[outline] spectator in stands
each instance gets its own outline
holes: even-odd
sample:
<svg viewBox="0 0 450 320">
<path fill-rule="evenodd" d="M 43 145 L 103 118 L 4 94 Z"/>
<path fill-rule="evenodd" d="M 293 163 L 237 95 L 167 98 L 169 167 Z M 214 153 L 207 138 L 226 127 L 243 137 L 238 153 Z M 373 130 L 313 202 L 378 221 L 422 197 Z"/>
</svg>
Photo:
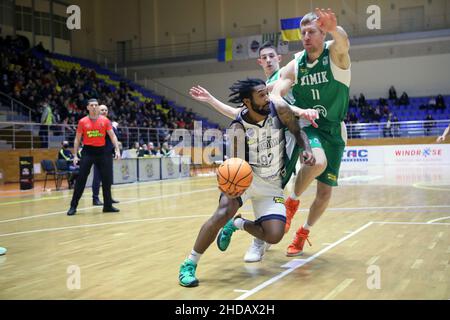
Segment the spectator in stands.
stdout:
<svg viewBox="0 0 450 320">
<path fill-rule="evenodd" d="M 396 103 L 397 99 L 397 94 L 395 89 L 393 85 L 389 88 L 389 100 L 394 100 Z"/>
<path fill-rule="evenodd" d="M 48 139 L 50 128 L 50 127 L 54 122 L 54 118 L 51 107 L 48 103 L 44 103 L 42 107 L 41 123 L 40 132 L 39 134 L 41 138 L 41 147 L 43 148 L 47 148 L 48 146 Z"/>
<path fill-rule="evenodd" d="M 386 123 L 384 127 L 383 133 L 383 137 L 393 137 L 392 128 L 392 113 L 388 115 L 388 118 Z"/>
<path fill-rule="evenodd" d="M 139 149 L 138 152 L 138 157 L 142 157 L 149 156 L 150 154 L 147 147 L 147 144 L 144 143 Z"/>
<path fill-rule="evenodd" d="M 160 154 L 164 157 L 169 157 L 173 156 L 173 152 L 166 141 L 162 145 L 160 152 Z"/>
<path fill-rule="evenodd" d="M 382 116 L 381 112 L 381 108 L 379 105 L 375 107 L 373 118 L 375 122 L 380 122 Z"/>
<path fill-rule="evenodd" d="M 366 105 L 366 99 L 364 95 L 362 94 L 364 93 L 360 93 L 360 95 L 358 101 L 358 106 L 361 108 Z"/>
<path fill-rule="evenodd" d="M 149 153 L 149 155 L 153 156 L 157 156 L 158 155 L 158 151 L 155 149 L 154 144 L 153 142 L 149 142 L 147 148 L 147 149 Z"/>
<path fill-rule="evenodd" d="M 67 161 L 69 165 L 71 164 L 74 157 L 70 149 L 69 148 L 69 142 L 65 140 L 65 141 L 62 142 L 61 145 L 62 146 L 58 154 L 58 159 L 63 159 Z"/>
<path fill-rule="evenodd" d="M 434 118 L 430 115 L 432 114 L 427 114 L 424 125 L 425 131 L 425 135 L 427 136 L 431 135 L 432 131 L 436 124 L 435 125 Z"/>
<path fill-rule="evenodd" d="M 445 110 L 446 109 L 446 105 L 444 99 L 444 98 L 440 93 L 436 98 L 436 109 L 437 109 Z"/>
<path fill-rule="evenodd" d="M 388 105 L 387 100 L 382 97 L 380 97 L 378 102 L 381 107 L 387 106 Z"/>
<path fill-rule="evenodd" d="M 393 137 L 400 137 L 400 129 L 399 120 L 397 116 L 395 114 L 392 119 Z"/>
<path fill-rule="evenodd" d="M 62 147 L 59 152 L 58 155 L 58 160 L 65 160 L 67 163 L 67 168 L 71 173 L 68 180 L 69 188 L 70 189 L 72 188 L 74 184 L 78 174 L 79 166 L 74 164 L 73 161 L 74 156 L 69 148 L 69 142 L 65 140 L 61 143 Z"/>
<path fill-rule="evenodd" d="M 354 123 L 358 123 L 358 118 L 356 114 L 354 113 L 356 112 L 351 112 L 349 116 L 349 123 L 356 124 Z"/>
<path fill-rule="evenodd" d="M 40 43 L 34 47 L 37 51 L 42 53 L 47 54 L 49 53 L 49 51 L 45 49 L 42 42 L 38 42 Z"/>
<path fill-rule="evenodd" d="M 355 95 L 352 99 L 350 96 L 349 101 L 349 108 L 356 108 L 357 106 L 357 99 Z"/>
<path fill-rule="evenodd" d="M 399 100 L 399 105 L 405 105 L 405 106 L 409 105 L 409 98 L 406 92 L 403 92 Z"/>
<path fill-rule="evenodd" d="M 431 96 L 428 102 L 427 110 L 435 110 L 436 108 L 436 99 L 432 96 Z"/>
<path fill-rule="evenodd" d="M 0 89 L 28 106 L 33 110 L 32 117 L 35 122 L 40 122 L 40 106 L 44 101 L 53 106 L 54 123 L 76 124 L 85 114 L 86 97 L 91 96 L 104 101 L 110 106 L 110 113 L 113 118 L 121 122 L 122 126 L 141 126 L 146 119 L 151 127 L 157 127 L 158 122 L 162 121 L 159 127 L 163 128 L 167 124 L 169 128 L 182 127 L 192 128 L 195 115 L 190 110 L 184 115 L 172 109 L 169 102 L 164 98 L 161 102 L 162 106 L 157 107 L 153 99 L 145 102 L 138 101 L 134 94 L 136 91 L 125 81 L 121 81 L 117 90 L 98 77 L 93 69 L 86 68 L 66 70 L 61 70 L 44 60 L 41 56 L 37 57 L 36 52 L 46 52 L 45 48 L 39 45 L 31 51 L 16 51 L 17 46 L 11 38 L 0 43 L 0 64 L 1 70 Z M 153 119 L 153 126 L 149 123 Z"/>
<path fill-rule="evenodd" d="M 389 116 L 390 113 L 388 105 L 386 105 L 383 107 L 382 116 Z"/>
</svg>

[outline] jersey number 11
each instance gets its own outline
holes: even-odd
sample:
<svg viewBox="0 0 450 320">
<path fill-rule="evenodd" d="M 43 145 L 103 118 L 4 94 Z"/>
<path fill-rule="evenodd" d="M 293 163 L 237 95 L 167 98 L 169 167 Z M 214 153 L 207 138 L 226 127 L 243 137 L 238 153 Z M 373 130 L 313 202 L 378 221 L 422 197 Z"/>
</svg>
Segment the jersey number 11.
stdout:
<svg viewBox="0 0 450 320">
<path fill-rule="evenodd" d="M 311 89 L 312 93 L 313 100 L 320 100 L 320 94 L 318 89 Z"/>
</svg>

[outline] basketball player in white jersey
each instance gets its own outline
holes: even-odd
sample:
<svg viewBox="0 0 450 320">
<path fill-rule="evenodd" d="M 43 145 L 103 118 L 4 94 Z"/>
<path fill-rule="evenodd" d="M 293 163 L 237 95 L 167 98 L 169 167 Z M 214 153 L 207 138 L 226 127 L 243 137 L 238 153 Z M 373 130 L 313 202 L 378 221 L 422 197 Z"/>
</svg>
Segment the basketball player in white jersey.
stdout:
<svg viewBox="0 0 450 320">
<path fill-rule="evenodd" d="M 277 51 L 275 46 L 270 42 L 266 42 L 259 48 L 259 57 L 257 61 L 262 68 L 266 77 L 266 84 L 269 92 L 272 90 L 273 86 L 279 78 L 281 70 L 280 66 L 281 58 Z M 236 119 L 243 108 L 234 108 L 220 101 L 213 96 L 205 89 L 200 86 L 195 86 L 190 89 L 190 95 L 195 99 L 201 102 L 205 102 L 224 115 L 232 119 Z M 295 139 L 286 128 L 286 154 L 289 160 L 286 166 L 287 174 L 286 179 L 289 179 L 295 168 L 297 162 L 299 151 L 295 146 L 296 144 Z M 244 257 L 244 262 L 256 262 L 261 261 L 265 251 L 271 246 L 260 239 L 254 238 Z M 291 108 L 297 116 L 310 122 L 313 126 L 317 126 L 314 121 L 319 118 L 318 111 L 311 109 L 302 109 L 292 106 Z M 289 103 L 293 103 L 292 98 L 288 96 L 284 98 Z"/>
<path fill-rule="evenodd" d="M 214 240 L 218 232 L 222 228 L 217 238 L 217 245 L 221 251 L 225 251 L 229 246 L 232 234 L 238 230 L 244 230 L 259 239 L 271 244 L 279 243 L 284 234 L 286 211 L 283 192 L 283 180 L 285 173 L 285 126 L 294 136 L 298 145 L 302 150 L 302 160 L 307 165 L 314 165 L 315 161 L 307 138 L 299 126 L 297 119 L 287 103 L 283 101 L 271 102 L 265 82 L 259 79 L 248 79 L 236 82 L 231 88 L 232 92 L 230 102 L 244 104 L 243 108 L 231 126 L 228 134 L 233 142 L 235 137 L 240 138 L 245 137 L 246 159 L 252 167 L 253 173 L 253 181 L 251 185 L 244 193 L 222 194 L 219 201 L 219 205 L 213 216 L 202 226 L 193 249 L 188 257 L 180 267 L 179 276 L 179 284 L 186 287 L 191 287 L 199 285 L 195 273 L 200 257 Z M 249 221 L 237 216 L 233 219 L 239 208 L 248 199 L 252 200 L 256 221 Z M 236 157 L 236 153 L 231 156 Z"/>
</svg>

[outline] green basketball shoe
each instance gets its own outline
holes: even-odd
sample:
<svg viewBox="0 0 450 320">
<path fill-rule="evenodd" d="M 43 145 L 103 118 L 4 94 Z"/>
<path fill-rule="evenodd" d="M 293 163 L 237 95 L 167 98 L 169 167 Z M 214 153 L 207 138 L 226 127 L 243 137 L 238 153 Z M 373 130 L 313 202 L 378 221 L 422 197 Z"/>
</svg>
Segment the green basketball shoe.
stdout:
<svg viewBox="0 0 450 320">
<path fill-rule="evenodd" d="M 180 267 L 179 276 L 179 283 L 181 286 L 188 287 L 193 287 L 198 286 L 199 280 L 195 277 L 195 273 L 197 265 L 196 263 L 189 259 L 186 259 Z"/>
<path fill-rule="evenodd" d="M 217 244 L 218 248 L 222 251 L 225 251 L 228 247 L 231 241 L 231 238 L 232 234 L 239 229 L 233 225 L 234 218 L 229 220 L 219 233 L 217 239 Z M 240 218 L 240 215 L 235 217 L 236 218 Z"/>
</svg>

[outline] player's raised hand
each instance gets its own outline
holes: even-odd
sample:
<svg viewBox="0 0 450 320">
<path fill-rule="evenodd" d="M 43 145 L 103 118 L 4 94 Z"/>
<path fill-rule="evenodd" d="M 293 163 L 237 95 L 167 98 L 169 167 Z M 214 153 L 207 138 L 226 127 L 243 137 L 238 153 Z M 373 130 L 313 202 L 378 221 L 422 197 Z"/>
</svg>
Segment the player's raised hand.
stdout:
<svg viewBox="0 0 450 320">
<path fill-rule="evenodd" d="M 198 101 L 202 102 L 206 102 L 206 103 L 212 100 L 213 98 L 211 94 L 205 89 L 198 85 L 193 87 L 189 90 L 189 95 L 190 93 L 191 97 Z"/>
<path fill-rule="evenodd" d="M 315 12 L 318 17 L 316 21 L 317 25 L 322 31 L 327 33 L 331 32 L 336 31 L 337 27 L 337 20 L 334 12 L 329 8 L 327 10 L 323 9 L 315 8 Z"/>
</svg>

